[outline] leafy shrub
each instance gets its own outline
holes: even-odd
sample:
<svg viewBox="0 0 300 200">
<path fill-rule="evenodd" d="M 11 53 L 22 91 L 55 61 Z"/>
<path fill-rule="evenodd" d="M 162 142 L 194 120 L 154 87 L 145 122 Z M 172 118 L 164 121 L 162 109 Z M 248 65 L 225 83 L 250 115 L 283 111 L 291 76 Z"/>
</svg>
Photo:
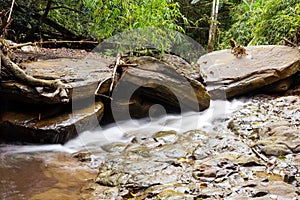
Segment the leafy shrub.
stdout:
<svg viewBox="0 0 300 200">
<path fill-rule="evenodd" d="M 294 40 L 296 28 L 300 26 L 300 2 L 297 0 L 258 0 L 254 1 L 246 0 L 242 0 L 244 1 L 237 6 L 233 7 L 230 14 L 232 15 L 234 20 L 232 26 L 226 31 L 221 34 L 221 41 L 218 45 L 218 49 L 227 48 L 231 47 L 228 42 L 230 38 L 234 38 L 239 44 L 246 45 L 260 45 L 281 44 L 284 37 L 289 39 Z"/>
<path fill-rule="evenodd" d="M 87 6 L 91 9 L 94 20 L 91 24 L 90 32 L 99 37 L 97 38 L 101 40 L 107 38 L 117 33 L 138 28 L 155 27 L 170 29 L 179 31 L 183 32 L 183 28 L 175 23 L 179 20 L 182 16 L 179 10 L 179 4 L 173 2 L 169 0 L 139 0 L 135 1 L 125 0 L 113 0 L 109 1 L 95 0 L 84 0 L 86 6 Z"/>
</svg>

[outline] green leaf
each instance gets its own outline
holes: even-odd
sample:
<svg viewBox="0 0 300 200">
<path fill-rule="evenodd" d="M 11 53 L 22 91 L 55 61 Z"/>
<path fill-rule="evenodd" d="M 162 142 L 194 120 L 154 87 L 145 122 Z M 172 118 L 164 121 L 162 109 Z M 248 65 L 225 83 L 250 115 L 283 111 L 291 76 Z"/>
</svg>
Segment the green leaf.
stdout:
<svg viewBox="0 0 300 200">
<path fill-rule="evenodd" d="M 277 159 L 281 160 L 285 160 L 287 158 L 283 155 L 281 155 L 277 157 L 279 158 Z"/>
</svg>

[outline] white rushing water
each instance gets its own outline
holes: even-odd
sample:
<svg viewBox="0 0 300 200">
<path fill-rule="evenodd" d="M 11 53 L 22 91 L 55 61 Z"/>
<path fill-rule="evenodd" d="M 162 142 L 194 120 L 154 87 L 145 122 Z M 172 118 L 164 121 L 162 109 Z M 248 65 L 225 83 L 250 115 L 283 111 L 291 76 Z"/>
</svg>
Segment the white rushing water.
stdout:
<svg viewBox="0 0 300 200">
<path fill-rule="evenodd" d="M 42 152 L 60 152 L 73 153 L 82 150 L 88 150 L 92 152 L 97 152 L 102 145 L 114 142 L 125 142 L 130 140 L 135 136 L 140 135 L 150 136 L 156 132 L 161 131 L 173 130 L 182 133 L 189 130 L 197 129 L 209 132 L 213 131 L 215 127 L 223 123 L 228 117 L 233 112 L 245 104 L 248 100 L 242 99 L 229 101 L 219 100 L 211 101 L 210 108 L 202 112 L 192 112 L 175 115 L 169 115 L 165 114 L 157 118 L 152 117 L 145 119 L 124 121 L 102 127 L 98 127 L 91 131 L 86 131 L 82 133 L 76 138 L 63 145 L 58 144 L 48 145 L 4 145 L 0 146 L 0 153 L 19 153 Z"/>
</svg>

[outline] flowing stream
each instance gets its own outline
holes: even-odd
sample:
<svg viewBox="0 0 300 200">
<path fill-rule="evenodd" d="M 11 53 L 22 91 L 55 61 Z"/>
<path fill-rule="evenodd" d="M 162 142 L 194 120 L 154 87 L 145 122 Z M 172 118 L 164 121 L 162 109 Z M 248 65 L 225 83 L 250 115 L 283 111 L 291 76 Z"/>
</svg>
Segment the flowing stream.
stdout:
<svg viewBox="0 0 300 200">
<path fill-rule="evenodd" d="M 186 113 L 179 115 L 169 115 L 165 114 L 159 117 L 151 117 L 151 109 L 150 112 L 150 117 L 146 119 L 124 121 L 102 127 L 98 127 L 91 131 L 87 131 L 81 134 L 76 138 L 63 145 L 56 144 L 52 145 L 24 145 L 0 144 L 0 199 L 78 199 L 80 189 L 87 179 L 93 179 L 97 172 L 97 167 L 101 161 L 106 156 L 101 146 L 114 142 L 127 142 L 136 136 L 150 136 L 155 133 L 161 131 L 173 130 L 182 133 L 189 130 L 198 129 L 209 132 L 217 131 L 221 131 L 226 125 L 225 121 L 229 118 L 231 113 L 245 105 L 248 100 L 242 99 L 236 99 L 238 100 L 226 101 L 219 100 L 211 102 L 210 108 L 200 113 L 192 112 Z M 80 151 L 87 151 L 92 154 L 92 162 L 88 165 L 84 165 L 73 158 L 72 154 Z"/>
</svg>

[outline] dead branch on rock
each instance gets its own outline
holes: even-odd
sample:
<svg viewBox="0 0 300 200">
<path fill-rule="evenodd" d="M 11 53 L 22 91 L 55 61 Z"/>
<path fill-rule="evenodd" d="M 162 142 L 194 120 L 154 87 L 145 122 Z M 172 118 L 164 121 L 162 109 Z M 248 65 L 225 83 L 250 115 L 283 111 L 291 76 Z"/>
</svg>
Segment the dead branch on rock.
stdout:
<svg viewBox="0 0 300 200">
<path fill-rule="evenodd" d="M 97 96 L 104 97 L 110 99 L 111 99 L 111 97 L 103 94 L 100 94 L 99 91 L 104 83 L 112 78 L 109 77 L 105 79 L 99 83 L 97 89 L 95 91 L 95 95 Z"/>
<path fill-rule="evenodd" d="M 11 18 L 9 21 L 7 17 L 6 18 L 7 11 L 4 10 L 0 12 L 0 37 L 3 36 L 5 36 L 7 32 L 6 30 L 9 25 L 10 25 L 12 21 Z"/>
<path fill-rule="evenodd" d="M 240 55 L 240 57 L 248 55 L 246 52 L 246 51 L 245 47 L 244 47 L 240 45 L 236 45 L 236 42 L 232 39 L 231 38 L 230 43 L 232 47 L 231 52 L 234 56 L 238 58 Z"/>
<path fill-rule="evenodd" d="M 95 95 L 98 96 L 113 100 L 112 99 L 111 96 L 114 87 L 117 81 L 116 79 L 117 75 L 117 70 L 120 68 L 132 67 L 136 67 L 138 65 L 134 63 L 127 63 L 123 60 L 121 59 L 122 57 L 119 53 L 116 58 L 115 64 L 113 66 L 113 71 L 111 77 L 109 77 L 100 82 L 97 87 L 95 91 Z M 110 79 L 110 85 L 108 93 L 108 95 L 101 94 L 99 91 L 100 91 L 103 85 L 104 84 L 109 81 Z M 122 78 L 123 72 L 119 72 L 120 74 L 120 78 Z"/>
<path fill-rule="evenodd" d="M 298 47 L 296 46 L 298 45 L 285 38 L 283 38 L 283 39 L 285 43 L 285 45 L 290 45 L 294 47 Z"/>
<path fill-rule="evenodd" d="M 111 83 L 109 91 L 109 95 L 110 97 L 113 89 L 113 88 L 115 80 L 115 78 L 118 66 L 122 63 L 123 65 L 123 62 L 121 60 L 121 56 L 122 55 L 118 54 L 116 60 L 112 75 L 111 79 Z"/>
<path fill-rule="evenodd" d="M 262 154 L 257 151 L 254 147 L 250 147 L 249 145 L 250 148 L 259 158 L 268 163 L 269 162 L 270 162 L 268 158 Z"/>
<path fill-rule="evenodd" d="M 43 87 L 48 88 L 53 90 L 55 91 L 46 96 L 53 99 L 58 94 L 62 103 L 68 103 L 69 101 L 69 89 L 72 87 L 69 85 L 64 83 L 60 80 L 49 80 L 39 79 L 29 75 L 25 73 L 25 71 L 18 66 L 18 65 L 11 61 L 11 60 L 8 55 L 9 50 L 9 46 L 5 40 L 3 34 L 4 36 L 6 32 L 6 28 L 10 25 L 11 21 L 12 21 L 11 16 L 15 2 L 15 0 L 12 0 L 12 4 L 10 10 L 8 18 L 6 20 L 6 11 L 4 11 L 0 12 L 0 67 L 5 69 L 10 73 L 18 80 L 24 83 L 34 87 Z M 2 73 L 1 75 L 0 73 L 0 81 L 1 79 Z"/>
<path fill-rule="evenodd" d="M 292 42 L 289 40 L 285 38 L 283 38 L 283 42 L 284 41 L 286 46 L 298 47 L 299 53 L 300 51 L 300 45 L 296 45 L 298 44 Z M 299 29 L 300 31 L 300 27 L 299 25 Z M 297 37 L 299 37 L 298 35 Z"/>
<path fill-rule="evenodd" d="M 60 40 L 58 41 L 54 40 L 52 41 L 46 41 L 34 42 L 30 42 L 9 46 L 9 49 L 15 49 L 20 48 L 26 46 L 33 46 L 47 44 L 71 44 L 69 43 L 76 44 L 93 44 L 97 45 L 98 43 L 99 42 L 91 41 L 87 41 L 83 40 L 77 41 L 72 41 L 66 40 L 60 41 Z"/>
</svg>

